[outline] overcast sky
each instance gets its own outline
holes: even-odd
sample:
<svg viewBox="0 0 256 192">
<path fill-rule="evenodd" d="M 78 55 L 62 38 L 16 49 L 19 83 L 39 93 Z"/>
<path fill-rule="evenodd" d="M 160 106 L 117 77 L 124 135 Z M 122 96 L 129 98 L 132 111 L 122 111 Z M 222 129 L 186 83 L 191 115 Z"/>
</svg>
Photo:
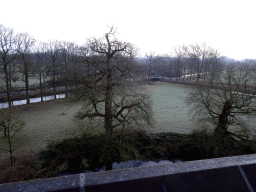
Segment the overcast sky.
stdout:
<svg viewBox="0 0 256 192">
<path fill-rule="evenodd" d="M 27 32 L 32 35 L 36 40 L 45 41 L 49 39 L 55 39 L 69 41 L 74 41 L 79 44 L 83 44 L 89 36 L 101 37 L 107 30 L 106 26 L 112 24 L 117 27 L 119 33 L 117 37 L 121 40 L 130 42 L 137 46 L 140 50 L 140 55 L 143 56 L 146 52 L 153 51 L 162 54 L 171 52 L 174 46 L 195 43 L 201 43 L 205 42 L 217 49 L 226 56 L 237 60 L 248 58 L 256 59 L 256 0 L 250 0 L 155 0 L 153 1 L 147 0 L 54 0 L 1 0 L 0 23 L 5 26 L 13 28 L 15 32 Z"/>
</svg>

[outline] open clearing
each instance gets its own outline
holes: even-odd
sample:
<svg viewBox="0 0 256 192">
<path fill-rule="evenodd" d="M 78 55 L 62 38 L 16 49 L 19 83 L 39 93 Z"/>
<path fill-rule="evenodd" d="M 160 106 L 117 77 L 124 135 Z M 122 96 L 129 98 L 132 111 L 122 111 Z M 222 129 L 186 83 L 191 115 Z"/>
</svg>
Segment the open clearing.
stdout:
<svg viewBox="0 0 256 192">
<path fill-rule="evenodd" d="M 191 89 L 191 87 L 185 85 L 169 83 L 165 82 L 157 82 L 156 85 L 148 85 L 148 90 L 152 93 L 153 109 L 155 121 L 154 132 L 168 132 L 185 133 L 189 133 L 196 128 L 195 121 L 192 121 L 192 116 L 189 115 L 191 109 L 185 104 L 185 99 L 187 95 Z"/>
<path fill-rule="evenodd" d="M 73 103 L 68 99 L 57 99 L 59 100 L 54 100 L 14 107 L 20 111 L 20 118 L 24 120 L 26 124 L 21 132 L 17 134 L 17 141 L 13 144 L 17 149 L 14 153 L 14 155 L 22 155 L 33 152 L 37 152 L 41 149 L 45 148 L 48 143 L 66 138 L 80 135 L 80 134 L 86 130 L 78 126 L 74 121 L 74 114 L 81 108 L 81 104 Z M 154 85 L 147 85 L 148 90 L 152 95 L 153 109 L 155 124 L 152 128 L 147 131 L 156 132 L 166 132 L 189 133 L 195 128 L 195 122 L 191 120 L 191 116 L 189 116 L 189 110 L 186 105 L 185 98 L 191 88 L 185 85 L 161 82 L 158 82 Z M 1 132 L 0 143 L 0 148 L 8 148 L 4 144 L 3 139 L 3 135 Z M 0 159 L 4 159 L 8 157 L 8 153 L 0 151 L 1 156 Z M 102 126 L 99 131 L 104 131 Z M 65 111 L 66 115 L 61 114 Z"/>
</svg>

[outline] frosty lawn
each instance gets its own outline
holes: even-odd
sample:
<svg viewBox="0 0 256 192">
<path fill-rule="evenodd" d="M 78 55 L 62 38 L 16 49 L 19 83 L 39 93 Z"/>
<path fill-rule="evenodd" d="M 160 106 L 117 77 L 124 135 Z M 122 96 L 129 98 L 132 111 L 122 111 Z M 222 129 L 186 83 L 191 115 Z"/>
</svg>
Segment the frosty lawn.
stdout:
<svg viewBox="0 0 256 192">
<path fill-rule="evenodd" d="M 148 88 L 151 93 L 152 93 L 153 109 L 155 121 L 155 126 L 154 132 L 169 132 L 186 133 L 190 133 L 195 127 L 195 123 L 192 119 L 192 116 L 189 115 L 191 109 L 185 104 L 185 99 L 187 95 L 191 89 L 191 87 L 184 85 L 170 83 L 158 82 L 157 81 L 156 85 L 149 85 Z"/>
<path fill-rule="evenodd" d="M 35 103 L 16 107 L 21 113 L 20 117 L 24 120 L 26 124 L 21 133 L 17 135 L 18 142 L 15 144 L 18 149 L 13 153 L 17 155 L 27 152 L 36 152 L 45 147 L 49 142 L 59 140 L 70 137 L 79 135 L 86 130 L 77 125 L 74 121 L 74 115 L 81 107 L 81 105 L 72 103 L 67 99 L 59 99 L 39 103 Z M 195 128 L 195 122 L 191 120 L 192 116 L 189 116 L 189 110 L 185 102 L 185 98 L 191 87 L 184 85 L 162 82 L 158 82 L 154 85 L 147 85 L 148 90 L 152 95 L 152 105 L 154 114 L 155 122 L 153 129 L 145 129 L 152 132 L 166 132 L 189 133 Z M 0 143 L 0 148 L 3 148 L 3 138 L 1 132 Z M 6 155 L 4 152 L 0 151 L 1 156 L 0 160 Z M 98 131 L 104 131 L 102 126 Z M 65 111 L 66 115 L 61 114 Z"/>
</svg>

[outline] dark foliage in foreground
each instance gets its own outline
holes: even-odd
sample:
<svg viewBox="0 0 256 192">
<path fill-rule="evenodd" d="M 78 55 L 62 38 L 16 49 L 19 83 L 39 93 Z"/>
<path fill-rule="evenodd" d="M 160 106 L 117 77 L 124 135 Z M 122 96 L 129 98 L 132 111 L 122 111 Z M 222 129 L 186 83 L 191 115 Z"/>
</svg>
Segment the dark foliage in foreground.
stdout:
<svg viewBox="0 0 256 192">
<path fill-rule="evenodd" d="M 126 161 L 136 159 L 140 159 L 145 161 L 150 160 L 156 160 L 167 159 L 172 160 L 176 158 L 183 159 L 184 161 L 231 156 L 256 153 L 256 140 L 238 140 L 229 135 L 225 137 L 219 137 L 214 134 L 208 134 L 204 131 L 188 134 L 166 133 L 146 134 L 142 132 L 136 132 L 128 134 L 114 136 L 112 143 L 106 143 L 104 135 L 83 135 L 79 137 L 67 139 L 53 143 L 44 150 L 39 153 L 39 162 L 33 158 L 28 158 L 31 160 L 25 163 L 15 164 L 8 173 L 5 165 L 5 171 L 0 178 L 0 183 L 10 182 L 40 178 L 51 177 L 64 173 L 70 174 L 82 172 L 86 170 L 90 170 L 94 171 L 99 167 L 106 165 L 108 161 L 117 162 Z"/>
<path fill-rule="evenodd" d="M 104 140 L 104 135 L 96 136 L 83 135 L 79 138 L 68 139 L 51 145 L 44 151 L 40 152 L 40 159 L 43 160 L 43 167 L 46 171 L 50 171 L 53 175 L 58 174 L 64 171 L 73 173 L 87 170 L 93 170 L 94 172 L 97 167 L 105 166 L 109 159 L 113 162 L 118 162 L 131 160 L 135 159 L 150 160 L 169 159 L 180 158 L 186 161 L 191 160 L 204 159 L 247 154 L 256 153 L 256 145 L 255 141 L 238 141 L 231 136 L 221 137 L 221 138 L 213 134 L 208 134 L 204 131 L 188 134 L 163 133 L 153 134 L 146 134 L 141 132 L 137 132 L 121 136 L 115 136 L 112 143 L 106 143 Z"/>
<path fill-rule="evenodd" d="M 49 171 L 55 174 L 65 171 L 74 173 L 82 171 L 87 169 L 95 171 L 96 168 L 105 165 L 107 161 L 118 162 L 130 160 L 132 159 L 143 158 L 135 147 L 128 143 L 120 141 L 120 138 L 114 136 L 114 140 L 110 143 L 106 142 L 103 135 L 95 136 L 83 135 L 78 138 L 67 139 L 60 142 L 54 143 L 48 146 L 46 150 L 41 152 L 38 158 L 44 162 L 42 165 L 45 171 Z"/>
<path fill-rule="evenodd" d="M 183 139 L 181 143 L 179 145 L 179 153 L 185 158 L 189 160 L 193 160 L 213 158 L 241 155 L 250 154 L 256 153 L 256 141 L 254 140 L 239 140 L 235 138 L 231 135 L 224 136 L 219 136 L 215 134 L 208 134 L 204 131 L 200 131 L 202 132 L 195 132 L 190 135 L 188 135 L 188 137 Z"/>
</svg>

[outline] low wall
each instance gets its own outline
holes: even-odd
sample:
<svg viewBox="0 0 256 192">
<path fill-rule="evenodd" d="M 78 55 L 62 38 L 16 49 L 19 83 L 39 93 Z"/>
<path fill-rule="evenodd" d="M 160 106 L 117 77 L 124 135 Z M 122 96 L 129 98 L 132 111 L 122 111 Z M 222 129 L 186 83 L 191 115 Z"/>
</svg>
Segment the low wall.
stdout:
<svg viewBox="0 0 256 192">
<path fill-rule="evenodd" d="M 0 184 L 0 191 L 20 191 L 24 192 L 37 191 L 105 191 L 130 191 L 134 192 L 149 191 L 208 191 L 252 191 L 256 190 L 256 154 L 248 155 L 211 159 L 176 163 L 172 164 L 147 167 L 132 168 L 119 170 L 91 173 L 84 173 L 73 175 L 28 181 L 4 184 Z"/>
</svg>

